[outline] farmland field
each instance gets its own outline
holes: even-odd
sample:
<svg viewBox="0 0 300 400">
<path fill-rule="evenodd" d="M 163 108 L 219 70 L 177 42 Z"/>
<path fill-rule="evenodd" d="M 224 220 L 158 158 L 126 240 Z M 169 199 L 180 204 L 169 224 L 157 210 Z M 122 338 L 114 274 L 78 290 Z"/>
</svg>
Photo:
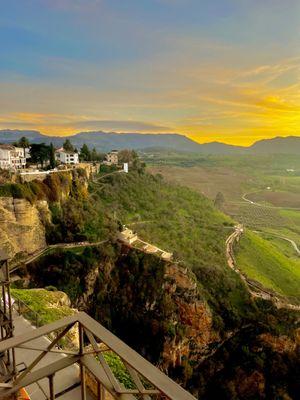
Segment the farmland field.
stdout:
<svg viewBox="0 0 300 400">
<path fill-rule="evenodd" d="M 255 192 L 247 194 L 247 199 L 251 200 L 251 201 L 259 203 L 266 203 L 272 205 L 276 207 L 291 208 L 300 208 L 300 193 L 296 193 L 284 191 L 263 190 L 261 191 Z"/>
<path fill-rule="evenodd" d="M 209 167 L 195 166 L 191 167 L 171 166 L 153 166 L 149 168 L 151 173 L 163 175 L 166 180 L 182 185 L 187 186 L 203 194 L 207 197 L 213 200 L 218 192 L 222 192 L 224 195 L 226 200 L 240 200 L 244 192 L 245 191 L 253 186 L 253 179 L 245 174 L 237 172 L 228 167 Z"/>
<path fill-rule="evenodd" d="M 152 173 L 158 173 L 164 176 L 166 180 L 194 189 L 214 201 L 218 193 L 222 193 L 223 202 L 217 206 L 234 220 L 244 225 L 247 229 L 247 233 L 241 240 L 237 255 L 238 265 L 250 278 L 256 280 L 266 287 L 283 295 L 300 299 L 300 259 L 299 255 L 291 243 L 281 238 L 287 238 L 294 241 L 300 249 L 300 160 L 289 156 L 275 158 L 253 157 L 232 157 L 228 156 L 220 157 L 207 157 L 183 159 L 169 155 L 163 160 L 156 159 L 149 168 Z"/>
</svg>

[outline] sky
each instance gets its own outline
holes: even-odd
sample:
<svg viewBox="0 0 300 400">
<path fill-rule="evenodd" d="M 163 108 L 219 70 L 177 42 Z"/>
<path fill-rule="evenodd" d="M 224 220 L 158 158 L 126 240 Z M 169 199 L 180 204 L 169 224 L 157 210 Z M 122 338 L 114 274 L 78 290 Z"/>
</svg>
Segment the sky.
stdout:
<svg viewBox="0 0 300 400">
<path fill-rule="evenodd" d="M 201 143 L 215 141 L 243 145 L 248 145 L 257 140 L 277 136 L 300 135 L 300 0 L 0 0 L 0 128 L 40 130 L 43 134 L 62 135 L 94 130 L 148 133 L 181 133 Z"/>
</svg>

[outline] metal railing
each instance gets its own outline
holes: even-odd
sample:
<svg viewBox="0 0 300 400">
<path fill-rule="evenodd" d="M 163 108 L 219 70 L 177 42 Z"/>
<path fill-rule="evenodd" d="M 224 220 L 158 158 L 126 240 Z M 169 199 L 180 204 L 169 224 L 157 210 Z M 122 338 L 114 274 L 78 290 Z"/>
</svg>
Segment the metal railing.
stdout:
<svg viewBox="0 0 300 400">
<path fill-rule="evenodd" d="M 12 380 L 0 384 L 0 399 L 18 392 L 22 388 L 26 387 L 47 377 L 49 382 L 48 399 L 55 400 L 55 385 L 54 374 L 62 373 L 64 369 L 74 364 L 79 364 L 80 373 L 81 399 L 86 400 L 87 385 L 86 381 L 88 376 L 92 376 L 96 384 L 95 397 L 99 400 L 104 400 L 106 391 L 115 399 L 126 400 L 140 399 L 145 400 L 157 400 L 161 399 L 178 400 L 196 400 L 193 396 L 172 380 L 96 321 L 86 314 L 82 312 L 44 326 L 19 336 L 8 339 L 0 343 L 0 353 L 9 349 L 25 349 L 39 352 L 39 354 L 23 372 L 16 374 Z M 104 356 L 108 350 L 118 356 L 131 379 L 130 389 L 120 381 L 109 366 Z M 60 350 L 55 349 L 57 344 L 74 326 L 78 331 L 78 349 L 74 351 Z M 53 333 L 57 332 L 56 338 L 51 341 L 46 348 L 37 348 L 29 343 L 36 339 Z M 40 361 L 51 352 L 65 354 L 60 359 L 43 367 L 39 366 Z"/>
<path fill-rule="evenodd" d="M 13 300 L 14 300 L 12 305 L 13 309 L 14 310 L 20 315 L 21 315 L 28 320 L 36 327 L 38 328 L 38 327 L 42 326 L 41 320 L 39 314 L 29 307 L 28 305 L 15 295 L 14 294 Z"/>
</svg>

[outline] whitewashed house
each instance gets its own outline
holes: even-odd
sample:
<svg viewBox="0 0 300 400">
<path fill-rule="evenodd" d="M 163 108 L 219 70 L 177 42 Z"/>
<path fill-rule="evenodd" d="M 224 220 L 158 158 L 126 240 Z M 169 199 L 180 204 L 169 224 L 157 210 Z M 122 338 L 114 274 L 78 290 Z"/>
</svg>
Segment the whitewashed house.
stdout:
<svg viewBox="0 0 300 400">
<path fill-rule="evenodd" d="M 55 151 L 55 160 L 63 164 L 78 164 L 79 162 L 79 156 L 77 152 L 69 151 L 64 150 L 64 148 L 60 148 Z"/>
<path fill-rule="evenodd" d="M 0 168 L 3 169 L 13 169 L 11 170 L 21 169 L 26 167 L 26 149 L 25 149 L 21 147 L 16 147 L 12 145 L 6 144 L 0 144 Z"/>
</svg>

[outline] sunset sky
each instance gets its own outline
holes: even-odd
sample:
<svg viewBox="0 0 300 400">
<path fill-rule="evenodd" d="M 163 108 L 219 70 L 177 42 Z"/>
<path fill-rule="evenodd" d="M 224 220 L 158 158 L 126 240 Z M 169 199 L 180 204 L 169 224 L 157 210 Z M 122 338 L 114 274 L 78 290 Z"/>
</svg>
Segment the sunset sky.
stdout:
<svg viewBox="0 0 300 400">
<path fill-rule="evenodd" d="M 275 136 L 300 135 L 300 0 L 0 0 L 0 129 L 35 129 L 47 134 L 62 135 L 90 130 L 126 132 L 182 133 L 201 143 L 216 140 L 228 143 L 247 145 L 258 139 Z"/>
</svg>

